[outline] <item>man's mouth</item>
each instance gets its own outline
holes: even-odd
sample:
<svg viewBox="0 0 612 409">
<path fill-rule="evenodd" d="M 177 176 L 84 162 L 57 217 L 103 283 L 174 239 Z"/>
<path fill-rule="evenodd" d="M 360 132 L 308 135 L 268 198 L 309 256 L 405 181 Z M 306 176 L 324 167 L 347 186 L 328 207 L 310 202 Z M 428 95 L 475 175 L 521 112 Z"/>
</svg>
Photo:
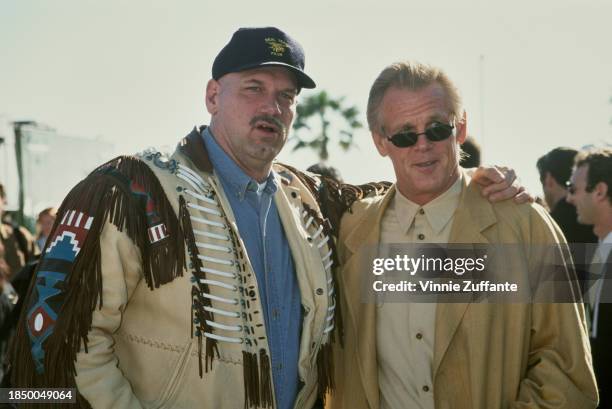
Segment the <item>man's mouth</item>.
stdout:
<svg viewBox="0 0 612 409">
<path fill-rule="evenodd" d="M 282 122 L 276 118 L 271 116 L 265 115 L 258 115 L 260 116 L 253 117 L 250 124 L 253 128 L 262 132 L 269 135 L 275 134 L 278 135 L 282 135 L 286 132 L 286 128 Z"/>
<path fill-rule="evenodd" d="M 425 161 L 414 164 L 415 167 L 421 168 L 425 169 L 435 165 L 438 161 L 436 160 L 432 160 L 430 161 Z"/>
<path fill-rule="evenodd" d="M 263 121 L 259 121 L 255 124 L 255 128 L 259 130 L 263 131 L 267 133 L 280 133 L 280 131 L 279 127 L 274 124 L 267 122 Z"/>
</svg>

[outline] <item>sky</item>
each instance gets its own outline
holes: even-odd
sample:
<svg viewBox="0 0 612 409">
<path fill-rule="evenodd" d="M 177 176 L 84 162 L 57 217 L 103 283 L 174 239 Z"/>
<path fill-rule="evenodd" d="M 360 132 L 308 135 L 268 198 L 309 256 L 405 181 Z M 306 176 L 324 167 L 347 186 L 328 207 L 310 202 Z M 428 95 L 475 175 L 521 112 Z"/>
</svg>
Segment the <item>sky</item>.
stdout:
<svg viewBox="0 0 612 409">
<path fill-rule="evenodd" d="M 381 70 L 394 61 L 411 59 L 439 66 L 448 73 L 461 92 L 468 119 L 468 132 L 482 145 L 484 162 L 510 166 L 533 193 L 542 194 L 535 165 L 537 158 L 557 146 L 579 147 L 612 143 L 612 2 L 608 0 L 420 1 L 341 2 L 332 0 L 288 1 L 182 1 L 0 0 L 0 118 L 6 121 L 32 119 L 52 127 L 62 134 L 102 139 L 113 143 L 116 153 L 131 153 L 153 145 L 169 149 L 196 125 L 209 122 L 203 96 L 215 56 L 238 27 L 275 25 L 302 43 L 306 53 L 306 70 L 321 89 L 359 109 L 365 125 L 365 108 L 370 85 Z M 357 147 L 346 153 L 333 146 L 329 160 L 350 183 L 394 179 L 390 161 L 377 155 L 366 127 L 354 133 Z M 318 161 L 314 153 L 306 151 L 291 153 L 291 140 L 279 160 L 304 168 Z M 67 152 L 65 160 L 78 160 L 78 152 Z M 300 97 L 313 93 L 305 90 Z"/>
</svg>

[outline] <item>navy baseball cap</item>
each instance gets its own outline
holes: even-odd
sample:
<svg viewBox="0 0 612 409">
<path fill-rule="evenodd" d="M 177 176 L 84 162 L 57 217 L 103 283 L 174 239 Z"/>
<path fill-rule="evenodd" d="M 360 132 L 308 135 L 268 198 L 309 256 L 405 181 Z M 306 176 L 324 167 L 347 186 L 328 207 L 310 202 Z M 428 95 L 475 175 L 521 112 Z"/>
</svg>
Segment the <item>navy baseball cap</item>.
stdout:
<svg viewBox="0 0 612 409">
<path fill-rule="evenodd" d="M 215 59 L 212 68 L 212 78 L 217 80 L 226 74 L 264 66 L 278 66 L 285 67 L 295 74 L 299 88 L 315 88 L 316 84 L 304 71 L 305 60 L 304 51 L 300 44 L 278 28 L 272 27 L 262 28 L 241 28 L 234 33 L 230 41 L 220 52 Z"/>
</svg>

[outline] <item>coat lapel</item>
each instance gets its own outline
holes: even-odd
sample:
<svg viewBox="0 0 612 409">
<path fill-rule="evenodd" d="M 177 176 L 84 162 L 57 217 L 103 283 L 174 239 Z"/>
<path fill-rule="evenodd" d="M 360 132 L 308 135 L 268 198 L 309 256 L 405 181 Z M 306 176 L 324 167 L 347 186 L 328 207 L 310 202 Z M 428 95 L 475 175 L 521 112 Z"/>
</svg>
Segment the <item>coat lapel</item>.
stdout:
<svg viewBox="0 0 612 409">
<path fill-rule="evenodd" d="M 178 148 L 183 154 L 189 158 L 200 172 L 204 172 L 209 174 L 213 172 L 213 167 L 210 161 L 201 133 L 205 127 L 203 125 L 199 130 L 195 128 L 179 142 L 179 146 Z"/>
<path fill-rule="evenodd" d="M 495 223 L 497 219 L 489 202 L 481 197 L 480 188 L 474 183 L 469 183 L 470 179 L 464 172 L 462 191 L 458 207 L 455 214 L 449 240 L 449 244 L 465 244 L 468 252 L 475 254 L 474 244 L 485 244 L 490 241 L 481 233 Z M 434 381 L 439 368 L 453 338 L 466 312 L 470 302 L 463 303 L 441 303 L 437 305 L 436 314 L 433 373 Z"/>
<path fill-rule="evenodd" d="M 357 346 L 355 358 L 359 364 L 360 376 L 370 409 L 379 409 L 378 366 L 376 356 L 376 306 L 374 302 L 364 302 L 362 298 L 364 281 L 363 272 L 364 261 L 369 260 L 369 256 L 377 256 L 373 254 L 364 254 L 368 250 L 373 251 L 377 250 L 380 239 L 380 227 L 383 215 L 396 190 L 392 187 L 386 194 L 384 198 L 367 209 L 364 217 L 362 217 L 355 229 L 347 235 L 343 242 L 346 253 L 340 256 L 345 261 L 338 279 L 342 290 L 346 298 L 348 314 L 351 323 L 349 327 L 355 329 L 355 333 L 347 333 L 346 336 L 353 337 Z"/>
</svg>

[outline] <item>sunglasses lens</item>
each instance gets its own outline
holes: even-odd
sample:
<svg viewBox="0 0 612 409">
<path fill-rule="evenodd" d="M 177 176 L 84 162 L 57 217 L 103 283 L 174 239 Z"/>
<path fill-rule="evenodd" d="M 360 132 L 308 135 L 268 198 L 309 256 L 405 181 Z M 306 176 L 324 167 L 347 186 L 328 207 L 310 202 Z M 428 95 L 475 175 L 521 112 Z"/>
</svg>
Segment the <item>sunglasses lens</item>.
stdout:
<svg viewBox="0 0 612 409">
<path fill-rule="evenodd" d="M 427 129 L 425 133 L 427 137 L 430 141 L 439 141 L 447 139 L 452 133 L 454 127 L 447 125 L 440 125 Z"/>
<path fill-rule="evenodd" d="M 396 147 L 404 148 L 413 146 L 417 143 L 419 135 L 425 134 L 425 135 L 428 140 L 433 142 L 445 140 L 453 133 L 453 126 L 449 125 L 441 124 L 427 129 L 424 133 L 408 132 L 400 132 L 388 138 Z"/>
<path fill-rule="evenodd" d="M 403 148 L 408 147 L 415 145 L 418 139 L 418 135 L 413 132 L 405 132 L 399 133 L 394 135 L 390 138 L 391 142 L 397 147 Z"/>
</svg>

